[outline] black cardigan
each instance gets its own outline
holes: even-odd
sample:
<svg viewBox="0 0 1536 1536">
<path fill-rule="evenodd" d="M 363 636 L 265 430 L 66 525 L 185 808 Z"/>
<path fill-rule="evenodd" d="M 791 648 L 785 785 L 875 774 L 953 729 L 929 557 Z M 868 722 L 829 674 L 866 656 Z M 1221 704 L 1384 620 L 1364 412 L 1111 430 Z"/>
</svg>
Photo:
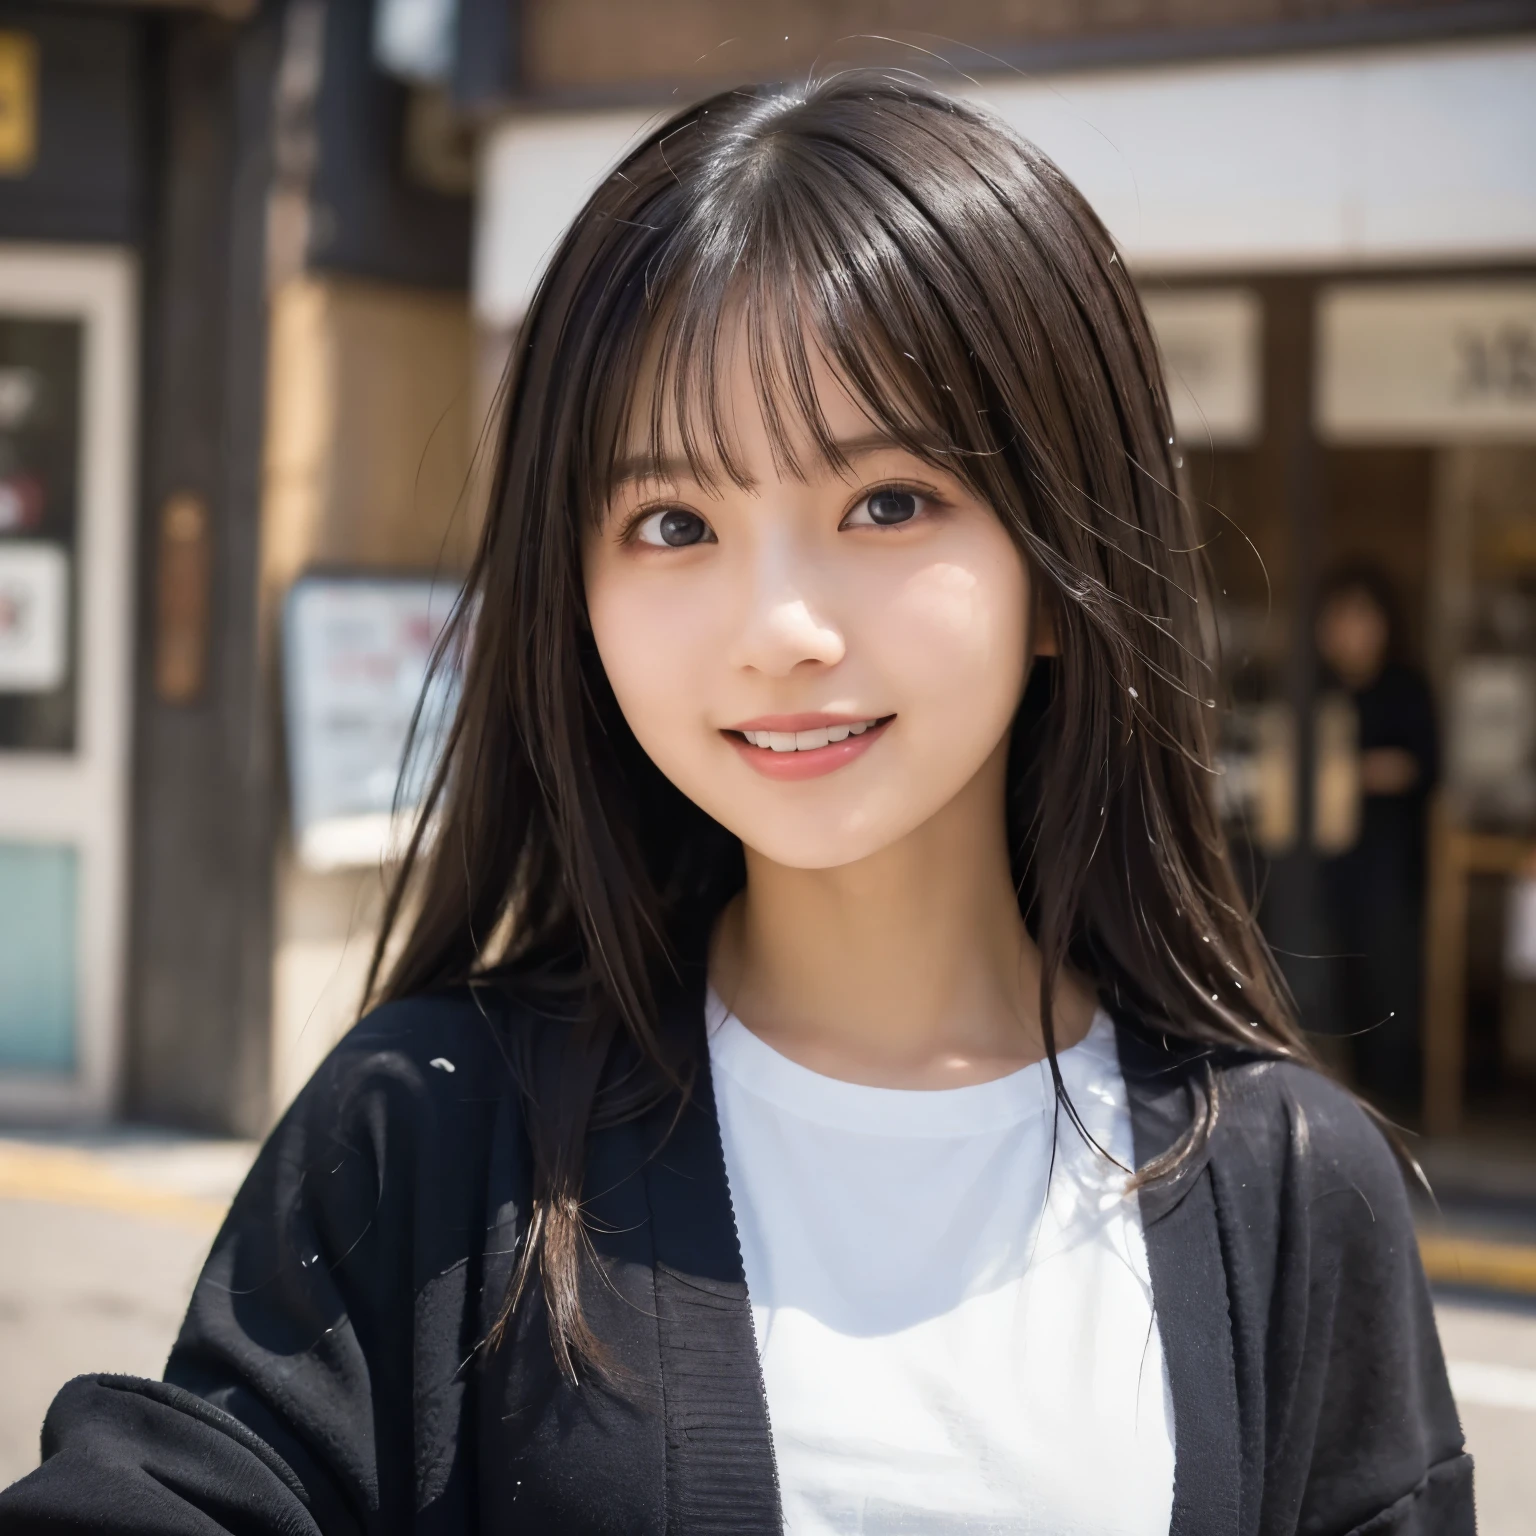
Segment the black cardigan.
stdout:
<svg viewBox="0 0 1536 1536">
<path fill-rule="evenodd" d="M 766 1404 L 707 1070 L 679 1119 L 676 1103 L 590 1137 L 586 1204 L 600 1273 L 584 1290 L 587 1313 L 610 1354 L 616 1388 L 570 1389 L 557 1375 L 537 1309 L 496 1352 L 477 1349 L 497 1313 L 529 1206 L 530 1158 L 501 1032 L 550 1025 L 481 993 L 394 1003 L 366 1018 L 336 1049 L 268 1140 L 215 1242 L 162 1383 L 117 1376 L 78 1377 L 58 1394 L 43 1429 L 43 1466 L 0 1496 L 0 1533 L 280 1536 L 353 1533 L 776 1533 L 781 1521 Z M 1309 1070 L 1248 1058 L 1212 1063 L 1123 1022 L 1117 1029 L 1140 1163 L 1167 1147 L 1189 1122 L 1191 1083 L 1214 1065 L 1220 1110 L 1206 1148 L 1178 1177 L 1139 1196 L 1176 1420 L 1173 1536 L 1470 1536 L 1473 1489 L 1399 1172 L 1382 1139 L 1349 1096 Z M 703 1031 L 698 989 L 670 1005 L 674 1023 Z"/>
</svg>

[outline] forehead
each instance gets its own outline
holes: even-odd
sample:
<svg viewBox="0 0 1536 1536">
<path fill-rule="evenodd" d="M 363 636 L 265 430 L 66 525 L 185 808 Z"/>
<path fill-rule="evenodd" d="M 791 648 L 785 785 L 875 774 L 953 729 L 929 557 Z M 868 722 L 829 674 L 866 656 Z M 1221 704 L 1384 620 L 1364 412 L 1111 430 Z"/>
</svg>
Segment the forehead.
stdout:
<svg viewBox="0 0 1536 1536">
<path fill-rule="evenodd" d="M 795 335 L 765 334 L 739 306 L 707 346 L 682 349 L 670 344 L 664 327 L 647 339 L 623 421 L 612 480 L 679 477 L 680 472 L 701 480 L 758 480 L 769 471 L 799 476 L 847 466 L 837 446 L 855 438 L 866 448 L 872 439 L 890 440 L 876 411 L 859 397 L 816 336 L 797 326 Z"/>
<path fill-rule="evenodd" d="M 810 462 L 822 457 L 819 440 L 868 431 L 877 421 L 826 355 L 819 338 L 804 333 L 764 335 L 742 307 L 736 307 L 705 346 L 671 347 L 664 326 L 647 339 L 625 417 L 620 450 L 626 462 L 685 460 L 702 448 L 706 462 L 776 456 Z"/>
</svg>

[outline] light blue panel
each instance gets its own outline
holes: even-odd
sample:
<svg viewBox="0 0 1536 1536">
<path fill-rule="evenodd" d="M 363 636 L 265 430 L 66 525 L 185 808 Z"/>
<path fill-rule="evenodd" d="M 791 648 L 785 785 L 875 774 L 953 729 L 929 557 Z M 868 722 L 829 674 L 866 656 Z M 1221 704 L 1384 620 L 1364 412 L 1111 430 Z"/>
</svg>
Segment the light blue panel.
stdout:
<svg viewBox="0 0 1536 1536">
<path fill-rule="evenodd" d="M 0 1070 L 73 1071 L 76 1061 L 76 950 L 78 858 L 74 847 L 0 842 Z"/>
</svg>

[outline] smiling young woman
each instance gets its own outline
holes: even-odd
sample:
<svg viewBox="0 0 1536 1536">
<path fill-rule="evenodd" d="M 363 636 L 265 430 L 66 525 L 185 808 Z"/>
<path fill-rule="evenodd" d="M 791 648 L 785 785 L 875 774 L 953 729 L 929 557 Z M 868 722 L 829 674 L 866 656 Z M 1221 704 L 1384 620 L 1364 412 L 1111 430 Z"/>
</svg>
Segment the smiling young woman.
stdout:
<svg viewBox="0 0 1536 1536">
<path fill-rule="evenodd" d="M 462 702 L 390 905 L 370 988 L 378 1000 L 274 1132 L 216 1243 L 163 1382 L 82 1377 L 54 1403 L 40 1470 L 0 1498 L 0 1531 L 1050 1532 L 1057 1536 L 1471 1533 L 1471 1483 L 1396 1163 L 1367 1114 L 1314 1070 L 1223 850 L 1214 805 L 1198 539 L 1180 489 L 1166 397 L 1146 321 L 1107 233 L 1053 166 L 982 113 L 904 79 L 848 75 L 798 88 L 733 91 L 675 116 L 596 191 L 550 263 L 513 360 L 493 503 L 452 644 L 466 657 Z"/>
</svg>

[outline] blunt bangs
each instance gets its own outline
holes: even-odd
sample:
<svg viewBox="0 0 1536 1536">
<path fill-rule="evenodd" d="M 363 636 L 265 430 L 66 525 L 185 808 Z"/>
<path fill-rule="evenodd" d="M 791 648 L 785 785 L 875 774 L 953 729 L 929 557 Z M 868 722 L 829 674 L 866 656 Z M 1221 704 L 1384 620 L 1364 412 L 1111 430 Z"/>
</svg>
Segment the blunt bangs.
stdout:
<svg viewBox="0 0 1536 1536">
<path fill-rule="evenodd" d="M 954 473 L 991 500 L 998 488 L 977 475 L 975 463 L 1004 451 L 992 424 L 1001 420 L 972 346 L 956 322 L 954 252 L 944 248 L 934 210 L 884 168 L 841 145 L 806 143 L 768 128 L 756 139 L 745 133 L 716 147 L 700 170 L 704 196 L 684 201 L 666 185 L 646 207 L 608 215 L 645 225 L 654 239 L 628 251 L 606 285 L 613 296 L 607 344 L 593 357 L 592 394 L 598 428 L 581 475 L 580 507 L 598 517 L 618 480 L 663 478 L 682 467 L 703 486 L 749 483 L 724 397 L 739 348 L 743 349 L 778 472 L 804 478 L 810 457 L 843 471 L 849 467 L 821 411 L 814 380 L 818 361 L 842 383 L 878 431 L 902 448 Z M 778 100 L 764 116 L 789 110 Z"/>
</svg>

